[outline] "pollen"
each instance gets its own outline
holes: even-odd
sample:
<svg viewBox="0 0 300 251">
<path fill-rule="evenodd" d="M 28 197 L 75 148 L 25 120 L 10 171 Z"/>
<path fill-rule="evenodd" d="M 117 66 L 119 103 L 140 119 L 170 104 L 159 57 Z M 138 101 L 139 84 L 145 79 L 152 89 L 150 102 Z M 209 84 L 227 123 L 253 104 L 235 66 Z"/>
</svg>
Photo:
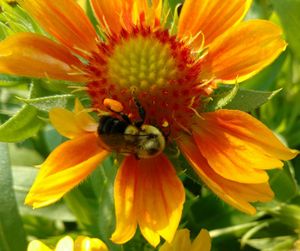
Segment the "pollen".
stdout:
<svg viewBox="0 0 300 251">
<path fill-rule="evenodd" d="M 138 110 L 134 101 L 136 99 L 139 101 L 146 113 L 146 118 L 145 123 L 153 125 L 169 133 L 188 128 L 190 122 L 196 111 L 201 105 L 201 99 L 206 93 L 202 83 L 199 77 L 201 70 L 201 63 L 191 50 L 187 44 L 182 41 L 178 41 L 176 37 L 169 34 L 167 30 L 153 30 L 149 27 L 140 26 L 142 27 L 134 27 L 130 30 L 123 30 L 118 34 L 109 35 L 107 41 L 98 43 L 99 52 L 93 54 L 89 60 L 88 70 L 92 80 L 88 84 L 88 91 L 91 97 L 93 105 L 96 110 L 107 110 L 107 106 L 102 102 L 107 99 L 112 99 L 116 100 L 122 104 L 124 108 L 122 112 L 126 114 L 133 120 L 140 120 Z"/>
</svg>

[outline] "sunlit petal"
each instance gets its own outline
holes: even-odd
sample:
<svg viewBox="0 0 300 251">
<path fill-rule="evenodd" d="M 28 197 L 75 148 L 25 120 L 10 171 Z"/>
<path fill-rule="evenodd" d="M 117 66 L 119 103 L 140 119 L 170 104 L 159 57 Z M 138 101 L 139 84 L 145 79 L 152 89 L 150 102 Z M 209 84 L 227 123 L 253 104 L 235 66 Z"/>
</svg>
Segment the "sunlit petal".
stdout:
<svg viewBox="0 0 300 251">
<path fill-rule="evenodd" d="M 87 236 L 80 236 L 76 238 L 74 247 L 74 251 L 108 251 L 108 249 L 104 242 L 103 243 L 100 239 L 85 237 Z"/>
<path fill-rule="evenodd" d="M 243 81 L 254 75 L 272 62 L 286 48 L 286 44 L 282 37 L 282 31 L 278 26 L 268 21 L 260 20 L 249 20 L 251 21 L 244 22 L 232 28 L 227 32 L 217 38 L 209 47 L 208 54 L 203 63 L 202 78 L 212 79 L 214 78 L 233 83 Z"/>
<path fill-rule="evenodd" d="M 44 0 L 19 0 L 19 2 L 43 27 L 47 31 L 62 43 L 82 56 L 87 56 L 87 53 L 97 50 L 96 40 L 97 36 L 95 31 L 91 23 L 81 7 L 73 0 L 50 0 L 52 1 Z"/>
<path fill-rule="evenodd" d="M 69 236 L 67 236 L 63 238 L 59 240 L 59 241 L 56 246 L 55 251 L 74 251 L 74 243 L 73 239 Z"/>
<path fill-rule="evenodd" d="M 118 33 L 122 28 L 129 28 L 132 23 L 132 16 L 133 0 L 113 0 L 109 1 L 97 0 L 91 0 L 92 7 L 101 26 L 104 30 L 108 29 L 112 32 Z"/>
<path fill-rule="evenodd" d="M 178 27 L 178 37 L 182 38 L 186 36 L 193 36 L 200 32 L 203 33 L 206 45 L 210 44 L 217 37 L 222 34 L 231 27 L 240 21 L 248 10 L 252 1 L 250 0 L 233 0 L 229 1 L 217 0 L 186 0 L 183 5 L 179 20 Z"/>
<path fill-rule="evenodd" d="M 24 76 L 42 78 L 49 78 L 63 80 L 79 81 L 82 82 L 86 81 L 86 77 L 84 77 L 82 73 L 79 73 L 77 69 L 83 68 L 83 64 L 64 47 L 54 42 L 47 38 L 31 33 L 18 33 L 13 36 L 11 36 L 0 42 L 0 72 L 3 73 Z"/>
<path fill-rule="evenodd" d="M 51 123 L 60 134 L 66 137 L 71 139 L 79 136 L 87 132 L 95 132 L 97 128 L 97 123 L 88 113 L 77 98 L 75 101 L 75 111 L 73 112 L 63 108 L 54 108 L 49 111 L 49 116 Z"/>
<path fill-rule="evenodd" d="M 202 229 L 198 235 L 195 239 L 192 244 L 192 249 L 191 247 L 190 251 L 210 251 L 211 249 L 211 239 L 209 234 L 207 230 L 206 229 Z"/>
<path fill-rule="evenodd" d="M 127 157 L 124 161 L 118 173 L 115 188 L 115 199 L 117 219 L 117 228 L 112 238 L 114 242 L 117 236 L 124 236 L 128 238 L 134 234 L 137 222 L 139 225 L 143 235 L 152 246 L 157 246 L 160 240 L 160 235 L 169 242 L 172 240 L 178 226 L 181 216 L 184 199 L 184 190 L 180 181 L 177 177 L 174 169 L 171 164 L 165 156 L 161 155 L 155 158 L 136 160 L 134 156 Z M 132 226 L 130 235 L 125 235 L 130 223 Z M 122 242 L 129 240 L 122 237 Z"/>
<path fill-rule="evenodd" d="M 93 133 L 87 133 L 79 137 L 65 142 L 56 148 L 48 157 L 42 165 L 38 175 L 33 185 L 26 198 L 25 203 L 31 205 L 36 208 L 48 205 L 58 200 L 67 192 L 77 185 L 89 175 L 104 159 L 109 154 L 99 147 L 97 135 Z"/>
<path fill-rule="evenodd" d="M 209 165 L 194 142 L 192 137 L 185 135 L 181 135 L 177 142 L 182 152 L 186 158 L 190 163 L 196 172 L 199 176 L 206 184 L 212 191 L 229 204 L 244 212 L 251 214 L 253 214 L 257 211 L 255 209 L 249 202 L 261 201 L 262 202 L 270 201 L 274 195 L 268 183 L 256 184 L 245 184 L 228 180 L 217 174 Z"/>
<path fill-rule="evenodd" d="M 33 241 L 31 241 L 28 246 L 27 251 L 53 251 L 43 243 L 41 241 L 35 240 Z"/>
<path fill-rule="evenodd" d="M 116 228 L 111 238 L 112 241 L 119 244 L 124 243 L 131 239 L 134 235 L 136 230 L 137 225 L 136 206 L 136 200 L 135 196 L 136 188 L 136 184 L 138 177 L 138 168 L 137 161 L 131 157 L 127 157 L 123 162 L 121 166 L 118 171 L 117 175 L 115 179 L 114 190 L 114 194 L 116 217 Z"/>
<path fill-rule="evenodd" d="M 159 251 L 181 251 L 186 250 L 190 251 L 192 246 L 190 238 L 190 234 L 189 230 L 185 229 L 180 229 L 179 231 L 178 229 L 174 237 L 174 238 L 171 243 L 166 242 L 160 247 Z"/>
</svg>

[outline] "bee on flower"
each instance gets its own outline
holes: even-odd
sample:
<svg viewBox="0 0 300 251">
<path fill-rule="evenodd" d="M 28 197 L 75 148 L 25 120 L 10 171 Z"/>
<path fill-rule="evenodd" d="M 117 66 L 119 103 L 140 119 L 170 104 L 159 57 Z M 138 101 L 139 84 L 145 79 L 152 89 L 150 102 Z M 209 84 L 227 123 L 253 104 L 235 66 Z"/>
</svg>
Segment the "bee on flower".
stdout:
<svg viewBox="0 0 300 251">
<path fill-rule="evenodd" d="M 41 166 L 39 173 L 26 199 L 26 203 L 36 208 L 54 203 L 84 179 L 113 151 L 124 156 L 115 180 L 114 189 L 116 228 L 111 238 L 115 243 L 125 243 L 133 237 L 138 226 L 142 234 L 151 245 L 158 246 L 161 237 L 171 244 L 179 223 L 185 198 L 184 188 L 164 150 L 175 143 L 201 180 L 217 195 L 227 203 L 246 213 L 253 214 L 257 211 L 250 203 L 257 201 L 264 202 L 273 199 L 273 193 L 269 185 L 267 169 L 282 168 L 284 160 L 291 160 L 298 153 L 284 146 L 268 128 L 247 113 L 236 110 L 220 110 L 205 113 L 203 101 L 218 87 L 219 82 L 233 84 L 246 80 L 271 63 L 286 47 L 280 28 L 268 21 L 262 20 L 242 21 L 251 4 L 249 0 L 222 1 L 218 0 L 185 0 L 180 15 L 170 22 L 171 12 L 163 0 L 90 1 L 101 28 L 100 36 L 96 31 L 80 6 L 74 0 L 18 0 L 19 4 L 32 15 L 54 39 L 31 33 L 20 33 L 10 36 L 0 43 L 0 72 L 15 75 L 80 82 L 92 101 L 92 108 L 100 117 L 98 122 L 93 118 L 77 99 L 74 112 L 59 108 L 52 109 L 49 114 L 51 122 L 58 132 L 69 139 L 54 150 Z"/>
</svg>

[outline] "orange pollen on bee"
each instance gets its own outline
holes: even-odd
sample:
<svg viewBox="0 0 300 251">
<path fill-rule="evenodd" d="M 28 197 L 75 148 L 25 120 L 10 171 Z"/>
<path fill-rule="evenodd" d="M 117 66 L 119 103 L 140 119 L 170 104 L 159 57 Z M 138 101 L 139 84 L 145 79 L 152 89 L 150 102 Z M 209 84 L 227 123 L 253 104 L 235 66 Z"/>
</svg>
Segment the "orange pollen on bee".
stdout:
<svg viewBox="0 0 300 251">
<path fill-rule="evenodd" d="M 88 83 L 88 92 L 92 100 L 93 107 L 100 110 L 115 109 L 119 110 L 120 106 L 116 108 L 106 99 L 115 100 L 122 104 L 122 112 L 131 116 L 133 120 L 135 119 L 139 120 L 138 108 L 134 100 L 137 99 L 146 113 L 146 118 L 145 123 L 154 125 L 164 130 L 167 124 L 173 132 L 182 128 L 188 128 L 197 108 L 201 107 L 201 98 L 206 95 L 205 90 L 198 87 L 203 84 L 199 78 L 199 74 L 201 70 L 201 65 L 199 61 L 192 53 L 190 48 L 183 41 L 178 41 L 176 37 L 169 34 L 167 30 L 153 30 L 149 27 L 140 26 L 134 27 L 129 31 L 124 29 L 120 33 L 109 36 L 107 42 L 99 42 L 98 46 L 99 52 L 93 54 L 89 60 L 88 71 L 92 81 Z"/>
</svg>

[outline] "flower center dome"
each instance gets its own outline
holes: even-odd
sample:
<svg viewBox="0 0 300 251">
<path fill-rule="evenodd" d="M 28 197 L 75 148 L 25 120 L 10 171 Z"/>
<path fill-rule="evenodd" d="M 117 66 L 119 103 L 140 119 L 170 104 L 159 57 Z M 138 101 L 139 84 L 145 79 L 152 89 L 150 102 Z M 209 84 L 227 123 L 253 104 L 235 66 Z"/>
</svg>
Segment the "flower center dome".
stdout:
<svg viewBox="0 0 300 251">
<path fill-rule="evenodd" d="M 143 35 L 138 35 L 137 37 L 131 38 L 124 42 L 116 46 L 114 51 L 108 61 L 108 81 L 121 87 L 128 88 L 134 87 L 136 91 L 147 90 L 156 85 L 161 86 L 167 85 L 170 81 L 178 76 L 178 69 L 175 61 L 171 54 L 171 50 L 168 44 L 164 44 L 156 39 L 142 36 Z"/>
<path fill-rule="evenodd" d="M 199 75 L 201 67 L 200 63 L 192 53 L 190 48 L 183 42 L 177 40 L 176 36 L 172 36 L 165 30 L 158 30 L 154 31 L 147 27 L 133 27 L 131 31 L 122 30 L 118 35 L 113 35 L 105 42 L 98 43 L 99 52 L 93 54 L 89 61 L 89 71 L 92 76 L 92 80 L 88 85 L 88 91 L 91 97 L 95 109 L 102 110 L 107 110 L 103 103 L 104 98 L 112 98 L 122 103 L 124 107 L 124 113 L 130 115 L 132 119 L 139 119 L 137 108 L 134 101 L 134 98 L 138 99 L 146 113 L 146 119 L 145 123 L 153 125 L 161 129 L 168 124 L 171 133 L 183 128 L 187 128 L 190 123 L 190 118 L 195 115 L 195 111 L 201 104 L 201 97 L 205 94 Z"/>
</svg>

